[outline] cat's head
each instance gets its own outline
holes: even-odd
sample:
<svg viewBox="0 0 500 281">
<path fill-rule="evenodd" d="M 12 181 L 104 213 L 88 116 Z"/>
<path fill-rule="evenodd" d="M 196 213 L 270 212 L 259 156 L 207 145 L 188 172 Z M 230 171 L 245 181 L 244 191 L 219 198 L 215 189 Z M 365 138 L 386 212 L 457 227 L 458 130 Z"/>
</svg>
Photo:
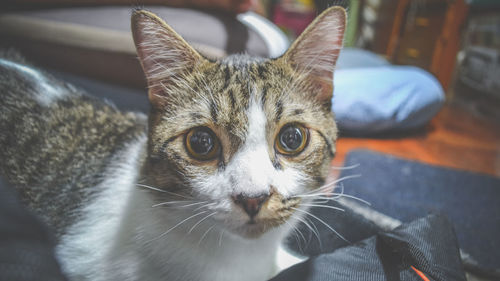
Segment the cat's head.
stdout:
<svg viewBox="0 0 500 281">
<path fill-rule="evenodd" d="M 176 204 L 188 208 L 197 219 L 193 218 L 193 223 L 201 219 L 245 237 L 256 237 L 270 229 L 282 225 L 294 214 L 301 215 L 308 192 L 322 186 L 328 173 L 331 160 L 334 155 L 337 130 L 331 110 L 333 72 L 342 44 L 346 18 L 344 9 L 335 6 L 321 14 L 279 59 L 261 59 L 244 56 L 233 56 L 217 61 L 204 58 L 158 17 L 146 11 L 135 11 L 132 20 L 132 28 L 139 57 L 148 81 L 149 97 L 152 107 L 149 124 L 148 155 L 143 173 L 145 184 L 165 192 L 152 193 L 159 205 L 175 210 Z"/>
</svg>

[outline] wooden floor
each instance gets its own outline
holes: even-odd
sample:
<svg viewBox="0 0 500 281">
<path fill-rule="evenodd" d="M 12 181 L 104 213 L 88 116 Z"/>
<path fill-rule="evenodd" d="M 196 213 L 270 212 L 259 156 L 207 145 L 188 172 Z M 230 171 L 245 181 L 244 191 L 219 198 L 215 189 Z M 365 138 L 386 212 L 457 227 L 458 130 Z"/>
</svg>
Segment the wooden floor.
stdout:
<svg viewBox="0 0 500 281">
<path fill-rule="evenodd" d="M 369 149 L 431 164 L 488 174 L 500 177 L 500 122 L 499 115 L 488 116 L 478 113 L 475 107 L 468 105 L 463 102 L 450 102 L 444 106 L 438 114 L 425 129 L 419 132 L 404 136 L 381 138 L 360 138 L 340 137 L 337 143 L 337 154 L 333 162 L 333 166 L 342 166 L 346 155 L 351 150 L 361 148 Z M 498 113 L 500 113 L 500 107 L 498 107 Z"/>
</svg>

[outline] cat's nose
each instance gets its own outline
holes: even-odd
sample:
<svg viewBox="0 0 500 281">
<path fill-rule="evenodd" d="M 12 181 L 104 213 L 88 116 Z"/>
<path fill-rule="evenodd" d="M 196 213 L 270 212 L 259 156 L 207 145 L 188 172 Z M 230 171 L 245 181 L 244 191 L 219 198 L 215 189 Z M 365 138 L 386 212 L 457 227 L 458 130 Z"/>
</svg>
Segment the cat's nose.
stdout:
<svg viewBox="0 0 500 281">
<path fill-rule="evenodd" d="M 233 200 L 236 204 L 241 206 L 250 217 L 252 219 L 257 215 L 261 208 L 264 202 L 269 198 L 269 194 L 263 194 L 255 196 L 250 196 L 243 194 L 239 194 L 237 195 L 233 195 L 232 198 Z"/>
</svg>

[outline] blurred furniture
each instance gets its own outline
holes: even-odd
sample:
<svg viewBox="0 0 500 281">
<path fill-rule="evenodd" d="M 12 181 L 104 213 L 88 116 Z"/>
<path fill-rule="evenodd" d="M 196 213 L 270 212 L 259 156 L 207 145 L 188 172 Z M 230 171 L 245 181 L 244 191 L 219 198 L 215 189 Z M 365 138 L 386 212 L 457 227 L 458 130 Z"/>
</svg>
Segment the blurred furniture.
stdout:
<svg viewBox="0 0 500 281">
<path fill-rule="evenodd" d="M 457 55 L 460 45 L 460 34 L 468 12 L 468 5 L 462 0 L 424 0 L 418 1 L 402 0 L 398 1 L 394 0 L 381 1 L 377 0 L 365 0 L 363 10 L 363 22 L 360 35 L 361 45 L 377 53 L 383 54 L 392 62 L 396 64 L 405 64 L 418 66 L 427 70 L 434 74 L 446 90 L 450 84 Z"/>
<path fill-rule="evenodd" d="M 457 56 L 460 46 L 460 36 L 468 11 L 468 7 L 463 0 L 436 0 L 414 1 L 404 0 L 399 2 L 396 14 L 396 18 L 386 52 L 386 56 L 398 64 L 409 64 L 416 65 L 428 70 L 436 76 L 446 90 L 450 84 Z"/>
<path fill-rule="evenodd" d="M 457 82 L 459 83 L 455 89 L 460 94 L 465 91 L 472 92 L 477 95 L 493 97 L 500 101 L 500 70 L 500 0 L 497 4 L 496 9 L 490 5 L 482 7 L 472 6 L 467 26 L 464 33 L 461 53 L 457 75 Z M 467 87 L 460 87 L 465 85 Z"/>
<path fill-rule="evenodd" d="M 443 105 L 445 97 L 444 92 L 439 82 L 428 72 L 420 68 L 412 66 L 391 65 L 388 61 L 370 51 L 354 48 L 344 48 L 339 56 L 334 77 L 335 90 L 332 104 L 338 126 L 343 135 L 371 136 L 397 132 L 406 132 L 424 127 L 437 113 Z"/>
<path fill-rule="evenodd" d="M 469 46 L 465 51 L 465 58 L 460 67 L 459 72 L 459 76 L 460 81 L 469 87 L 479 92 L 488 94 L 500 99 L 500 80 L 498 79 L 500 76 L 500 50 L 485 47 Z"/>
<path fill-rule="evenodd" d="M 130 29 L 130 17 L 134 7 L 126 6 L 97 6 L 36 8 L 25 7 L 13 9 L 4 6 L 0 15 L 0 48 L 12 47 L 18 50 L 31 61 L 40 66 L 57 70 L 66 73 L 70 73 L 130 87 L 145 88 L 143 72 L 137 59 Z M 237 16 L 197 10 L 159 6 L 148 6 L 144 8 L 155 13 L 169 24 L 204 56 L 216 58 L 236 53 L 246 53 L 257 56 L 272 57 L 281 55 L 288 48 L 288 41 L 282 32 L 267 20 L 253 13 L 248 13 Z"/>
</svg>

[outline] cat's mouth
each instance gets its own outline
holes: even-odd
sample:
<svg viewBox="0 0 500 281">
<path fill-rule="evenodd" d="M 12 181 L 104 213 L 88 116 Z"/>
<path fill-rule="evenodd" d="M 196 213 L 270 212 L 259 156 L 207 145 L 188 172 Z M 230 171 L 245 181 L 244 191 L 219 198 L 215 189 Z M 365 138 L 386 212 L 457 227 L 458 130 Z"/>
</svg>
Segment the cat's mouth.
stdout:
<svg viewBox="0 0 500 281">
<path fill-rule="evenodd" d="M 265 233 L 286 223 L 287 220 L 293 215 L 294 211 L 294 206 L 299 206 L 299 200 L 294 202 L 288 202 L 279 208 L 274 209 L 264 208 L 261 212 L 263 213 L 256 217 L 247 218 L 245 222 L 241 225 L 235 229 L 233 231 L 242 236 L 248 238 L 254 239 L 259 237 Z"/>
</svg>

